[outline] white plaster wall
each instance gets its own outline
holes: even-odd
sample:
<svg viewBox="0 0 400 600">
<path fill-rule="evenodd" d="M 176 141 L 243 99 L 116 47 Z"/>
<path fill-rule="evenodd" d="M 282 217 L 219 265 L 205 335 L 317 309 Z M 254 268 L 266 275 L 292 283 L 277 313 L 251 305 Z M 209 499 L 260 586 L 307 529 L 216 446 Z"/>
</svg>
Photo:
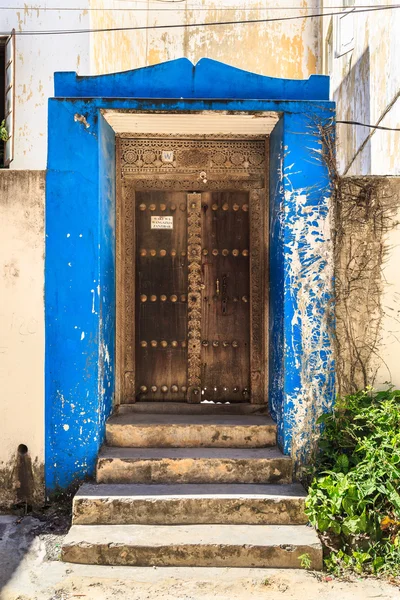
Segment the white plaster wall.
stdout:
<svg viewBox="0 0 400 600">
<path fill-rule="evenodd" d="M 399 66 L 400 46 L 400 9 L 358 14 L 354 16 L 354 49 L 339 57 L 334 57 L 332 71 L 326 73 L 331 75 L 332 98 L 337 102 L 337 120 L 354 120 L 389 127 L 400 128 L 400 70 Z M 400 175 L 400 132 L 380 131 L 358 126 L 337 125 L 339 171 L 345 175 Z M 330 23 L 333 27 L 334 51 L 338 36 L 337 17 L 323 18 L 323 39 L 325 43 Z M 338 6 L 337 0 L 324 0 L 324 11 L 328 13 L 331 6 Z M 383 0 L 374 0 L 370 5 L 377 7 L 388 3 Z M 360 0 L 356 0 L 355 5 L 366 4 Z M 326 67 L 326 51 L 324 61 Z"/>
<path fill-rule="evenodd" d="M 77 71 L 81 74 L 90 74 L 90 50 L 88 33 L 77 35 L 58 35 L 16 36 L 15 85 L 15 126 L 14 159 L 10 166 L 11 169 L 45 169 L 47 161 L 47 99 L 54 95 L 53 75 L 55 71 Z M 86 10 L 74 11 L 59 11 L 31 10 L 24 7 L 0 11 L 0 31 L 5 32 L 14 29 L 18 32 L 27 31 L 88 28 L 90 24 L 89 15 Z M 50 8 L 76 6 L 85 8 L 88 4 L 88 0 L 69 2 L 62 0 L 46 0 L 46 2 L 29 3 L 29 6 L 44 5 Z M 0 0 L 0 6 L 11 6 L 15 4 L 23 6 L 22 2 L 11 2 Z"/>
<path fill-rule="evenodd" d="M 53 72 L 58 71 L 75 71 L 81 75 L 100 74 L 128 70 L 182 57 L 186 57 L 195 63 L 203 56 L 265 75 L 288 78 L 305 78 L 320 71 L 319 31 L 320 25 L 319 19 L 302 19 L 288 22 L 189 28 L 160 29 L 143 31 L 98 32 L 78 34 L 16 37 L 15 90 L 15 137 L 14 158 L 10 169 L 46 169 L 47 151 L 47 99 L 53 95 Z M 118 27 L 153 26 L 265 18 L 306 14 L 311 7 L 318 8 L 321 0 L 292 0 L 289 5 L 299 7 L 296 11 L 266 10 L 264 0 L 188 0 L 184 3 L 158 2 L 151 0 L 48 0 L 29 4 L 29 6 L 44 5 L 49 9 L 16 8 L 0 11 L 0 30 L 5 32 L 14 29 L 18 32 L 48 30 L 100 29 Z M 285 6 L 287 0 L 278 0 L 273 7 Z M 13 2 L 0 0 L 0 6 L 12 6 Z M 54 10 L 63 7 L 80 10 Z"/>
<path fill-rule="evenodd" d="M 0 212 L 1 234 L 0 257 L 0 382 L 1 390 L 0 413 L 0 470 L 12 468 L 19 444 L 25 444 L 33 461 L 43 464 L 44 458 L 44 308 L 43 304 L 44 284 L 44 215 L 45 173 L 41 171 L 4 171 L 0 172 Z M 5 492 L 2 485 L 0 492 L 0 504 Z"/>
</svg>

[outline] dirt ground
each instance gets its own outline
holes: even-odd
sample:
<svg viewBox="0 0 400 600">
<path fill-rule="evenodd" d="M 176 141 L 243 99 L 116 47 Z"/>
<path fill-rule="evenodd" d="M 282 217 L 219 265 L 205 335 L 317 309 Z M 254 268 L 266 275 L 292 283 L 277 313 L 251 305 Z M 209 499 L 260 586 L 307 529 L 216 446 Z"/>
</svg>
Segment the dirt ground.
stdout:
<svg viewBox="0 0 400 600">
<path fill-rule="evenodd" d="M 32 517 L 0 516 L 0 600 L 70 600 L 74 599 L 91 600 L 229 600 L 335 600 L 400 599 L 400 589 L 395 585 L 380 580 L 355 578 L 350 581 L 341 581 L 330 577 L 325 573 L 311 573 L 301 570 L 206 568 L 164 568 L 108 567 L 65 564 L 58 560 L 62 540 L 68 527 L 68 519 L 61 516 L 45 521 Z"/>
</svg>

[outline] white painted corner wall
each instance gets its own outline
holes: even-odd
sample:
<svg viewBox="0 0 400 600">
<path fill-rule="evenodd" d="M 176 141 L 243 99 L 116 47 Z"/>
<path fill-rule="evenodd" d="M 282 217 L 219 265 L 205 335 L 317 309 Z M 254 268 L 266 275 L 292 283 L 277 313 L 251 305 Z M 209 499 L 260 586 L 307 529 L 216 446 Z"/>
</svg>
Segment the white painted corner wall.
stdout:
<svg viewBox="0 0 400 600">
<path fill-rule="evenodd" d="M 14 171 L 0 170 L 0 210 L 1 236 L 0 259 L 0 378 L 1 385 L 0 422 L 0 469 L 13 468 L 16 460 L 18 445 L 26 445 L 32 461 L 42 465 L 44 461 L 44 221 L 45 171 Z"/>
</svg>

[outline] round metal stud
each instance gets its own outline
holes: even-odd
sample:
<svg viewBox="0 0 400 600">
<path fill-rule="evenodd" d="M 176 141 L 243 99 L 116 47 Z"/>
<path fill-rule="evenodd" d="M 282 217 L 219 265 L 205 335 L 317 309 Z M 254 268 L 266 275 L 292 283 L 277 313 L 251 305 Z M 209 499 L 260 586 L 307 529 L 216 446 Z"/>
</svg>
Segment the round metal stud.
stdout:
<svg viewBox="0 0 400 600">
<path fill-rule="evenodd" d="M 249 251 L 246 249 L 242 251 L 242 255 L 245 256 L 245 257 L 249 255 Z"/>
<path fill-rule="evenodd" d="M 184 393 L 188 392 L 187 391 L 187 387 L 185 386 L 181 386 L 181 391 Z"/>
<path fill-rule="evenodd" d="M 180 297 L 180 301 L 182 302 L 186 302 L 187 300 L 187 298 L 185 294 L 182 294 Z"/>
<path fill-rule="evenodd" d="M 249 208 L 248 204 L 244 204 L 242 207 L 242 209 L 244 212 L 248 212 Z"/>
<path fill-rule="evenodd" d="M 193 393 L 194 395 L 198 395 L 200 391 L 199 389 L 195 388 L 194 390 L 193 388 Z"/>
<path fill-rule="evenodd" d="M 170 205 L 170 209 L 171 211 L 175 211 L 177 207 L 176 208 L 176 203 L 175 205 L 174 203 Z"/>
<path fill-rule="evenodd" d="M 163 339 L 160 343 L 161 347 L 166 348 L 168 346 L 168 342 L 164 340 Z"/>
<path fill-rule="evenodd" d="M 203 249 L 202 252 L 203 255 L 206 256 L 208 255 L 208 251 L 207 249 Z"/>
<path fill-rule="evenodd" d="M 162 204 L 164 203 L 160 204 L 160 209 L 161 211 L 165 211 L 166 209 L 166 204 Z"/>
<path fill-rule="evenodd" d="M 170 253 L 172 257 L 175 257 L 177 253 L 175 249 L 172 249 Z"/>
<path fill-rule="evenodd" d="M 145 348 L 146 346 L 147 348 L 148 343 L 147 345 L 147 341 L 141 341 L 140 343 L 141 347 Z"/>
<path fill-rule="evenodd" d="M 233 390 L 234 393 L 238 393 L 239 391 L 239 387 L 234 387 Z"/>
<path fill-rule="evenodd" d="M 159 253 L 161 257 L 165 257 L 167 253 L 165 249 L 161 249 Z"/>
<path fill-rule="evenodd" d="M 150 252 L 150 254 L 152 257 L 156 256 L 156 251 L 155 249 L 151 249 Z"/>
<path fill-rule="evenodd" d="M 146 209 L 146 205 L 144 204 L 140 204 L 139 206 L 139 210 L 141 211 L 145 211 Z"/>
<path fill-rule="evenodd" d="M 217 256 L 219 252 L 218 253 L 218 249 L 213 249 L 212 252 L 213 256 Z"/>
<path fill-rule="evenodd" d="M 157 296 L 155 295 L 151 295 L 150 297 L 150 301 L 153 302 L 155 302 L 157 300 Z"/>
<path fill-rule="evenodd" d="M 244 388 L 242 393 L 243 395 L 244 396 L 245 396 L 249 394 L 249 390 L 248 388 Z"/>
<path fill-rule="evenodd" d="M 244 295 L 243 297 L 242 295 L 242 300 L 245 304 L 246 303 L 248 302 L 248 297 Z"/>
<path fill-rule="evenodd" d="M 182 348 L 186 348 L 187 346 L 187 344 L 186 340 L 184 340 L 181 342 L 181 346 Z"/>
<path fill-rule="evenodd" d="M 239 205 L 235 203 L 234 205 L 233 203 L 233 209 L 234 211 L 238 211 L 240 207 Z"/>
<path fill-rule="evenodd" d="M 149 207 L 150 211 L 155 211 L 156 209 L 156 205 L 154 204 L 150 204 Z"/>
<path fill-rule="evenodd" d="M 239 345 L 237 341 L 235 339 L 232 343 L 232 347 L 235 348 L 237 348 Z"/>
<path fill-rule="evenodd" d="M 225 393 L 228 392 L 228 388 L 227 387 L 223 387 L 223 390 Z"/>
<path fill-rule="evenodd" d="M 218 204 L 213 204 L 211 208 L 212 208 L 213 212 L 214 211 L 218 210 Z"/>
<path fill-rule="evenodd" d="M 222 209 L 225 211 L 229 210 L 229 205 L 228 203 L 224 203 L 222 206 Z"/>
<path fill-rule="evenodd" d="M 223 249 L 222 251 L 222 255 L 226 257 L 227 256 L 229 255 L 229 250 L 227 249 Z"/>
<path fill-rule="evenodd" d="M 219 341 L 216 341 L 216 340 L 212 342 L 212 345 L 214 348 L 219 347 Z"/>
<path fill-rule="evenodd" d="M 234 249 L 233 251 L 232 249 L 232 254 L 235 258 L 236 257 L 239 255 L 239 251 L 238 249 Z"/>
<path fill-rule="evenodd" d="M 177 302 L 178 297 L 175 295 L 171 295 L 170 297 L 170 301 L 174 303 Z"/>
<path fill-rule="evenodd" d="M 202 340 L 202 346 L 207 347 L 208 347 L 209 343 L 208 340 Z"/>
<path fill-rule="evenodd" d="M 147 301 L 147 296 L 143 294 L 140 297 L 141 302 L 143 303 Z"/>
<path fill-rule="evenodd" d="M 214 392 L 217 392 L 218 390 L 219 389 L 215 386 L 213 389 Z"/>
<path fill-rule="evenodd" d="M 151 392 L 153 393 L 157 392 L 157 388 L 158 390 L 157 386 L 151 386 Z"/>
<path fill-rule="evenodd" d="M 145 257 L 147 254 L 147 250 L 145 249 L 141 249 L 140 252 L 140 256 Z"/>
<path fill-rule="evenodd" d="M 165 385 L 164 384 L 161 388 L 161 392 L 166 393 L 168 392 L 168 387 Z"/>
<path fill-rule="evenodd" d="M 174 348 L 178 347 L 178 342 L 176 341 L 172 341 L 171 344 L 172 347 Z"/>
<path fill-rule="evenodd" d="M 222 346 L 225 348 L 230 346 L 230 343 L 227 341 L 223 341 Z"/>
<path fill-rule="evenodd" d="M 186 251 L 182 251 L 181 254 L 182 257 L 185 257 L 186 255 Z"/>
<path fill-rule="evenodd" d="M 233 296 L 233 302 L 238 302 L 239 300 L 239 298 L 235 296 L 234 298 Z"/>
<path fill-rule="evenodd" d="M 181 211 L 185 211 L 186 209 L 186 205 L 185 203 L 181 203 L 179 206 L 179 207 Z"/>
<path fill-rule="evenodd" d="M 171 392 L 176 393 L 180 390 L 179 389 L 177 385 L 172 385 L 171 388 Z"/>
<path fill-rule="evenodd" d="M 142 393 L 146 393 L 147 391 L 147 387 L 143 385 L 140 388 L 140 392 Z"/>
<path fill-rule="evenodd" d="M 151 347 L 155 348 L 156 346 L 157 348 L 158 342 L 156 340 L 152 340 L 150 343 Z"/>
<path fill-rule="evenodd" d="M 167 296 L 165 295 L 161 295 L 160 298 L 161 301 L 164 302 L 167 300 Z"/>
</svg>

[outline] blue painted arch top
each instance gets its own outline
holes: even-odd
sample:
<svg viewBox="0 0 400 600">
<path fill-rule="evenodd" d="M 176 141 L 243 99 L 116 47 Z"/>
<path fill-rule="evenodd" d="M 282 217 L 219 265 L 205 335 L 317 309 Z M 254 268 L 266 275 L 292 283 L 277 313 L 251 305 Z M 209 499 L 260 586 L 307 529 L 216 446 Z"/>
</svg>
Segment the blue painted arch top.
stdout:
<svg viewBox="0 0 400 600">
<path fill-rule="evenodd" d="M 194 66 L 186 57 L 155 65 L 118 73 L 94 76 L 78 76 L 76 72 L 55 72 L 55 98 L 92 98 L 96 97 L 111 98 L 188 98 L 241 99 L 245 89 L 245 99 L 329 101 L 329 76 L 312 75 L 306 80 L 299 80 L 275 78 L 249 72 L 205 57 Z"/>
</svg>

